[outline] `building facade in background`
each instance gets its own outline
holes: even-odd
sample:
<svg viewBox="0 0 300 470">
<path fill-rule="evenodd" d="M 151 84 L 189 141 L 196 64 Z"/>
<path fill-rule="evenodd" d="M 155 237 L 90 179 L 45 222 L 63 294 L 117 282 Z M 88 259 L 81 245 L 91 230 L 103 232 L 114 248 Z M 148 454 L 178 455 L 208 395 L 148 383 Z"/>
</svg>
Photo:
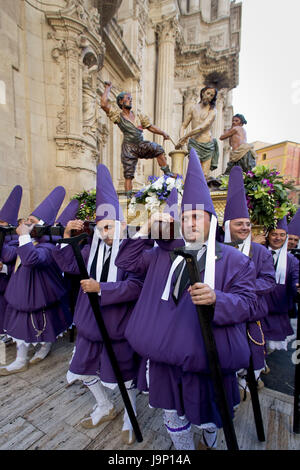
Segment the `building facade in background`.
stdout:
<svg viewBox="0 0 300 470">
<path fill-rule="evenodd" d="M 213 135 L 218 138 L 231 125 L 232 111 L 232 91 L 238 84 L 241 14 L 241 4 L 228 0 L 15 0 L 0 2 L 0 35 L 1 39 L 0 86 L 0 202 L 5 199 L 15 184 L 23 185 L 23 197 L 20 216 L 28 214 L 54 186 L 61 184 L 68 190 L 65 203 L 77 192 L 95 187 L 96 165 L 101 162 L 109 167 L 117 191 L 124 189 L 120 152 L 122 137 L 120 130 L 109 121 L 100 107 L 100 98 L 104 88 L 104 81 L 109 80 L 114 84 L 112 99 L 122 90 L 133 93 L 134 111 L 148 114 L 154 123 L 167 132 L 177 142 L 181 123 L 189 107 L 199 100 L 200 89 L 206 85 L 215 85 L 219 90 L 217 105 L 218 116 L 214 124 Z M 150 174 L 160 174 L 156 161 L 139 161 L 134 188 L 139 189 Z M 227 164 L 229 148 L 220 141 L 220 163 L 214 175 L 222 173 Z M 175 148 L 168 141 L 165 146 L 167 153 Z M 145 138 L 150 140 L 155 137 L 145 130 Z M 161 136 L 155 136 L 157 142 L 162 143 Z"/>
<path fill-rule="evenodd" d="M 256 149 L 257 157 L 256 165 L 264 165 L 270 168 L 270 169 L 275 168 L 279 171 L 282 176 L 289 180 L 293 180 L 295 189 L 289 193 L 289 197 L 293 203 L 300 207 L 300 143 L 285 141 L 276 144 L 272 144 Z"/>
</svg>

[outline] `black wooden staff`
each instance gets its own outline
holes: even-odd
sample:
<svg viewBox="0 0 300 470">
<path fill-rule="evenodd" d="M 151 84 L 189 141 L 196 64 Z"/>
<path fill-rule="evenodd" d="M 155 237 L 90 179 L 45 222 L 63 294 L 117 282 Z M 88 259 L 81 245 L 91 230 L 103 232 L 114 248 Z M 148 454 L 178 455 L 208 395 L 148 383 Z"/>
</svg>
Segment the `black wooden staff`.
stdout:
<svg viewBox="0 0 300 470">
<path fill-rule="evenodd" d="M 214 315 L 214 307 L 209 305 L 195 305 L 197 310 L 199 322 L 202 332 L 213 384 L 216 400 L 222 421 L 225 438 L 228 450 L 232 451 L 239 450 L 234 427 L 230 413 L 223 381 L 222 373 L 214 336 L 211 323 Z M 195 255 L 184 248 L 173 250 L 177 254 L 182 256 L 186 259 L 191 285 L 200 282 L 200 275 L 197 260 Z"/>
<path fill-rule="evenodd" d="M 15 234 L 16 232 L 16 227 L 9 225 L 7 226 L 0 226 L 0 256 L 1 254 L 5 239 L 6 236 Z"/>
<path fill-rule="evenodd" d="M 254 371 L 252 355 L 251 354 L 249 366 L 247 370 L 247 374 L 246 379 L 250 392 L 253 411 L 256 429 L 257 435 L 259 441 L 264 442 L 265 440 L 265 436 L 262 416 L 259 399 L 258 394 L 257 386 L 257 382 L 255 378 L 255 373 Z M 233 242 L 227 244 L 237 248 L 237 244 Z"/>
<path fill-rule="evenodd" d="M 97 293 L 92 292 L 87 294 L 98 326 L 111 363 L 112 368 L 116 377 L 117 381 L 124 403 L 126 409 L 138 442 L 142 442 L 143 440 L 141 432 L 127 392 L 115 354 L 104 322 L 101 313 L 99 305 L 99 297 Z M 79 243 L 88 236 L 85 232 L 81 234 L 70 238 L 60 239 L 57 243 L 65 243 L 71 245 L 78 265 L 81 279 L 89 279 L 89 277 L 84 260 L 83 259 L 80 248 Z"/>
<path fill-rule="evenodd" d="M 5 234 L 6 235 L 4 227 L 0 226 L 0 256 L 1 254 L 5 238 Z"/>
<path fill-rule="evenodd" d="M 247 370 L 247 382 L 250 392 L 253 411 L 256 428 L 257 436 L 259 441 L 264 442 L 265 440 L 265 436 L 262 416 L 259 399 L 258 394 L 257 386 L 257 382 L 255 378 L 252 356 L 250 356 L 250 362 L 249 366 Z"/>
<path fill-rule="evenodd" d="M 300 363 L 299 359 L 296 363 L 295 368 L 294 391 L 294 403 L 293 424 L 293 432 L 300 435 Z M 296 349 L 300 342 L 300 323 L 299 319 L 300 305 L 300 296 L 298 293 L 297 300 L 297 304 L 298 308 L 297 315 L 297 334 Z M 296 256 L 299 261 L 299 286 L 300 284 L 300 249 L 293 249 L 291 251 L 294 256 Z"/>
</svg>

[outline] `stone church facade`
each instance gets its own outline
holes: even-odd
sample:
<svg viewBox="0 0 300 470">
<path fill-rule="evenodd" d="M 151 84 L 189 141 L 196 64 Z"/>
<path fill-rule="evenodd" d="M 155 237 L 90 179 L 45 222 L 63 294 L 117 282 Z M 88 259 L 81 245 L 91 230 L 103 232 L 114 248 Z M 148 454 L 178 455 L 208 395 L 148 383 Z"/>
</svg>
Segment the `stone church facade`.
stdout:
<svg viewBox="0 0 300 470">
<path fill-rule="evenodd" d="M 62 184 L 67 192 L 65 203 L 77 192 L 95 187 L 95 174 L 97 163 L 105 163 L 110 170 L 116 189 L 123 191 L 123 178 L 120 154 L 122 135 L 119 129 L 109 121 L 99 106 L 105 80 L 113 83 L 112 100 L 123 90 L 132 93 L 134 110 L 149 115 L 153 123 L 170 134 L 174 141 L 178 140 L 181 123 L 189 107 L 199 100 L 200 89 L 207 84 L 216 86 L 219 91 L 217 103 L 217 118 L 214 124 L 213 135 L 218 138 L 231 124 L 232 112 L 232 91 L 238 83 L 241 13 L 241 4 L 228 0 L 16 0 L 0 2 L 0 35 L 1 39 L 0 86 L 0 202 L 4 201 L 15 183 L 23 186 L 22 215 L 27 215 L 55 185 Z M 138 164 L 134 188 L 142 187 L 148 175 L 161 173 L 155 161 L 142 160 Z M 214 175 L 220 174 L 226 166 L 229 148 L 220 141 L 220 164 Z M 162 144 L 162 137 L 154 135 L 145 130 L 145 138 Z M 170 142 L 165 142 L 166 154 L 175 148 Z"/>
</svg>

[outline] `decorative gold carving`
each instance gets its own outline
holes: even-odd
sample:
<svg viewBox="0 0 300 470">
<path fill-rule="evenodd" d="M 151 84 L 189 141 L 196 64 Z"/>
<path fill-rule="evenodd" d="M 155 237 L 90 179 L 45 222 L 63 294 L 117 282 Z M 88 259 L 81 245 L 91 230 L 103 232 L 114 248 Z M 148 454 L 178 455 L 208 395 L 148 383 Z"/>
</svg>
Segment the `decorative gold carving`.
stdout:
<svg viewBox="0 0 300 470">
<path fill-rule="evenodd" d="M 172 172 L 176 174 L 183 175 L 183 165 L 185 156 L 189 153 L 188 152 L 183 150 L 174 150 L 168 153 L 171 158 L 172 162 Z"/>
<path fill-rule="evenodd" d="M 216 213 L 218 218 L 218 222 L 221 227 L 223 223 L 224 214 L 227 198 L 227 191 L 212 191 L 210 193 Z"/>
</svg>

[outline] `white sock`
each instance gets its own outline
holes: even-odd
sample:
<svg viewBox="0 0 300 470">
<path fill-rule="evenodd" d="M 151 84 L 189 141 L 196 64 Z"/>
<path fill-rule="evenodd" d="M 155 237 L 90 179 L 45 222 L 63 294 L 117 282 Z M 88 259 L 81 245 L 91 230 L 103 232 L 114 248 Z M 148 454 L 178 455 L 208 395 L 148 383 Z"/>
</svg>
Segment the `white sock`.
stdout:
<svg viewBox="0 0 300 470">
<path fill-rule="evenodd" d="M 38 350 L 36 351 L 34 355 L 31 359 L 31 361 L 38 358 L 40 359 L 44 359 L 49 353 L 51 349 L 52 345 L 52 343 L 44 343 L 46 344 L 42 344 Z"/>
<path fill-rule="evenodd" d="M 217 444 L 217 429 L 215 428 L 208 428 L 203 430 L 203 441 L 205 445 L 211 448 L 216 448 Z"/>
<path fill-rule="evenodd" d="M 247 371 L 246 369 L 242 369 L 237 372 L 237 376 L 239 387 L 243 389 L 244 390 L 249 391 L 249 387 L 248 389 L 246 378 L 247 376 Z"/>
<path fill-rule="evenodd" d="M 6 369 L 10 371 L 19 369 L 27 364 L 28 360 L 28 356 L 29 344 L 28 345 L 24 343 L 21 343 L 17 344 L 17 354 L 16 359 L 12 363 L 7 366 L 5 366 Z"/>
<path fill-rule="evenodd" d="M 176 450 L 195 450 L 194 439 L 193 433 L 191 429 L 191 424 L 186 418 L 180 419 L 176 412 L 166 411 L 165 409 L 164 414 L 164 423 L 173 443 Z"/>
<path fill-rule="evenodd" d="M 106 408 L 108 413 L 110 411 L 109 410 L 113 408 L 113 405 L 109 399 L 105 390 L 105 389 L 101 383 L 100 379 L 96 376 L 87 376 L 85 380 L 83 382 L 89 389 L 95 398 L 98 406 L 102 408 Z"/>
<path fill-rule="evenodd" d="M 128 395 L 134 411 L 135 416 L 137 415 L 136 408 L 136 389 L 134 388 L 132 389 L 127 389 Z M 123 424 L 122 431 L 127 430 L 133 430 L 132 425 L 127 412 L 126 408 L 125 408 L 123 420 Z"/>
</svg>

